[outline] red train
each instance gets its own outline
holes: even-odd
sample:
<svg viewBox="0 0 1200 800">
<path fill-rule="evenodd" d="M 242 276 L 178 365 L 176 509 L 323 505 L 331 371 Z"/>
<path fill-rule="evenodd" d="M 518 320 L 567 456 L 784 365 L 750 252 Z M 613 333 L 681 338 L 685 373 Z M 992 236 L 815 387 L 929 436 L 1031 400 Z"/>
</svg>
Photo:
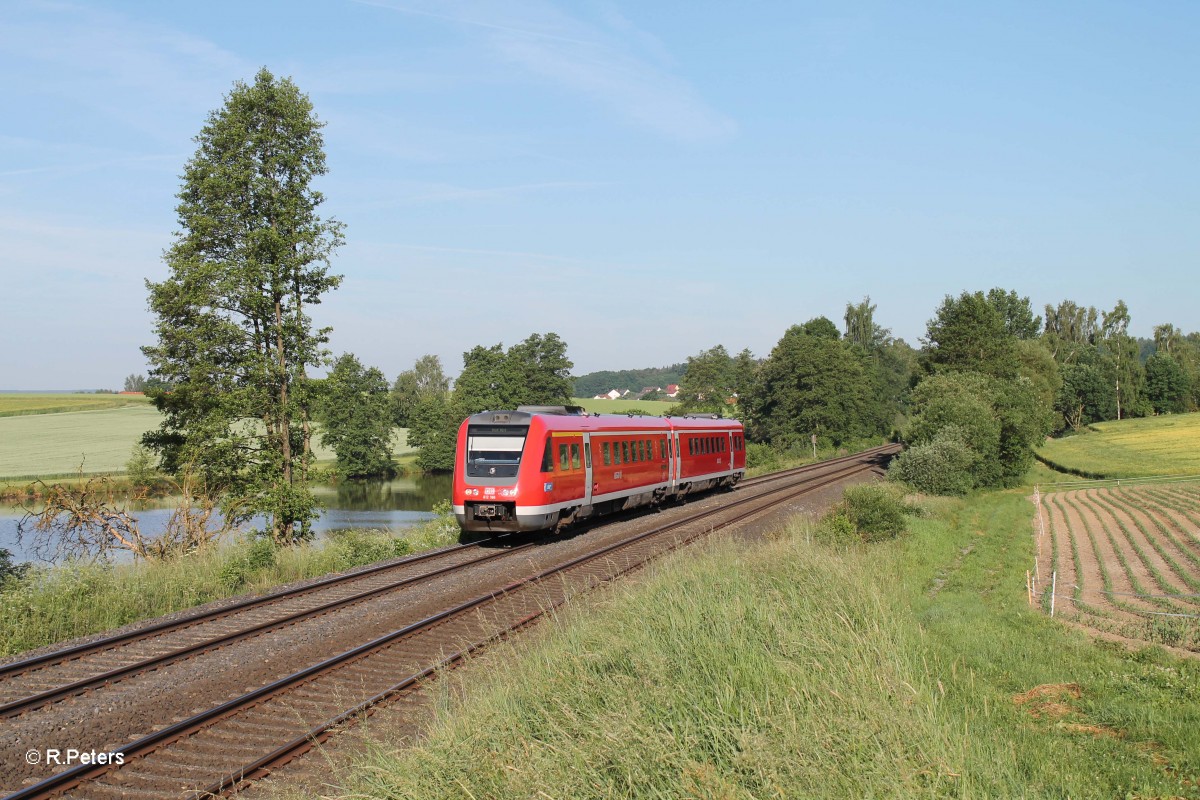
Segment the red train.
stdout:
<svg viewBox="0 0 1200 800">
<path fill-rule="evenodd" d="M 522 406 L 514 411 L 485 411 L 468 417 L 459 428 L 453 483 L 453 509 L 463 531 L 513 532 L 556 528 L 587 517 L 656 504 L 720 486 L 732 486 L 745 475 L 745 447 L 743 427 L 739 421 L 708 416 L 648 417 L 585 414 L 581 408 L 561 406 Z"/>
</svg>

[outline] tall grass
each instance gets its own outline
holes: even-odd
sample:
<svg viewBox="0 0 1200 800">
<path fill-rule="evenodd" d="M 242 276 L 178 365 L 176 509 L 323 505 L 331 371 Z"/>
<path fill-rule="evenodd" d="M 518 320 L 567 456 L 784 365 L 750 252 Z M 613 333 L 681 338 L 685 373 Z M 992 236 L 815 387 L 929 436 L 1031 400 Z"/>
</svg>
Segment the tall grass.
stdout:
<svg viewBox="0 0 1200 800">
<path fill-rule="evenodd" d="M 0 585 L 0 657 L 125 625 L 234 595 L 265 592 L 278 585 L 455 543 L 459 528 L 445 515 L 397 536 L 385 531 L 355 531 L 334 535 L 321 542 L 277 549 L 267 540 L 248 539 L 229 547 L 219 548 L 170 561 L 127 564 L 79 564 L 33 569 L 21 578 Z"/>
<path fill-rule="evenodd" d="M 866 547 L 833 549 L 808 545 L 809 531 L 801 527 L 755 551 L 729 544 L 655 568 L 639 585 L 611 594 L 594 613 L 574 614 L 518 654 L 506 653 L 503 669 L 457 671 L 445 682 L 430 735 L 408 750 L 382 745 L 355 766 L 345 796 L 401 798 L 820 797 L 1085 797 L 1196 795 L 1193 779 L 1200 770 L 1200 669 L 1151 649 L 1133 657 L 1089 640 L 1027 608 L 1023 580 L 1029 556 L 1029 504 L 1014 493 L 939 505 L 936 519 L 915 519 L 905 539 Z M 1045 684 L 1058 704 L 1017 705 L 1017 695 Z"/>
</svg>

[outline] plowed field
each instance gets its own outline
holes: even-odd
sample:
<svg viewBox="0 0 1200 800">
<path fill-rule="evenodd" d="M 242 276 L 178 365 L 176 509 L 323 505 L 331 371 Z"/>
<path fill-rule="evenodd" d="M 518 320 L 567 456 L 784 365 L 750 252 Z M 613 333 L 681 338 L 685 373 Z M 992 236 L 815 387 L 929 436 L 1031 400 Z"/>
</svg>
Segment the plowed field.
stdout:
<svg viewBox="0 0 1200 800">
<path fill-rule="evenodd" d="M 1132 639 L 1176 647 L 1200 653 L 1200 483 L 1177 483 L 1055 491 L 1041 496 L 1042 531 L 1038 545 L 1039 598 L 1044 608 L 1050 608 L 1051 573 L 1058 573 L 1054 601 L 1055 615 L 1093 629 Z"/>
</svg>

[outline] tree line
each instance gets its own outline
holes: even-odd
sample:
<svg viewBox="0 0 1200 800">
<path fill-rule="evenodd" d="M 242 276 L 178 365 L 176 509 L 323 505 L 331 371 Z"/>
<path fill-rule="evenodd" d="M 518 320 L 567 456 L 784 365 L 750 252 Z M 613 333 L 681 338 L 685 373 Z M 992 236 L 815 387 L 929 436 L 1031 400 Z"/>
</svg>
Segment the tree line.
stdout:
<svg viewBox="0 0 1200 800">
<path fill-rule="evenodd" d="M 566 343 L 555 332 L 535 333 L 512 346 L 480 344 L 464 354 L 461 374 L 452 385 L 436 356 L 424 356 L 389 385 L 383 373 L 347 353 L 334 360 L 326 347 L 331 329 L 316 326 L 310 314 L 343 280 L 331 271 L 331 258 L 345 239 L 341 222 L 318 213 L 325 199 L 312 183 L 327 172 L 320 122 L 296 84 L 262 69 L 251 84 L 238 83 L 196 136 L 197 151 L 185 166 L 176 209 L 180 229 L 165 255 L 167 277 L 146 282 L 156 341 L 142 349 L 150 365 L 149 377 L 130 375 L 125 385 L 143 389 L 163 414 L 163 425 L 143 438 L 163 469 L 208 498 L 218 498 L 227 523 L 265 515 L 271 537 L 281 542 L 309 537 L 317 503 L 310 489 L 314 435 L 335 451 L 337 475 L 347 479 L 394 474 L 393 429 L 406 428 L 423 470 L 452 467 L 455 431 L 463 418 L 483 409 L 569 402 L 573 386 Z M 1028 299 L 1009 291 L 996 289 L 945 297 L 916 348 L 876 324 L 871 299 L 846 305 L 842 328 L 823 316 L 790 327 L 764 358 L 716 345 L 688 359 L 680 377 L 679 413 L 720 411 L 744 418 L 748 437 L 758 447 L 784 452 L 804 447 L 814 436 L 833 447 L 890 435 L 910 446 L 896 464 L 897 474 L 923 489 L 952 492 L 1015 482 L 1027 467 L 1040 437 L 1110 419 L 1195 409 L 1200 401 L 1200 335 L 1160 324 L 1149 348 L 1129 335 L 1130 313 L 1122 301 L 1105 313 L 1066 300 L 1035 317 Z M 616 375 L 639 381 L 650 373 L 631 371 Z M 316 379 L 311 372 L 327 367 L 328 377 Z"/>
</svg>

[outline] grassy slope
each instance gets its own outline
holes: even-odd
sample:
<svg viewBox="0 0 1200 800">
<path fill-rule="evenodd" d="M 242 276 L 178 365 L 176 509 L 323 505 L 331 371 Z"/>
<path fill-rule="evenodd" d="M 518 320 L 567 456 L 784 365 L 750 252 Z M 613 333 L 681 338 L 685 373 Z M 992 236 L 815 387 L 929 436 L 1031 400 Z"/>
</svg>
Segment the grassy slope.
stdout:
<svg viewBox="0 0 1200 800">
<path fill-rule="evenodd" d="M 20 580 L 0 584 L 0 657 L 145 620 L 214 600 L 248 592 L 261 593 L 279 585 L 402 555 L 454 544 L 460 531 L 452 518 L 440 518 L 408 530 L 399 535 L 375 531 L 342 532 L 318 542 L 272 552 L 266 547 L 267 558 L 262 559 L 265 542 L 213 548 L 178 559 L 162 562 L 139 562 L 115 565 L 77 563 L 54 568 L 36 569 Z"/>
<path fill-rule="evenodd" d="M 144 405 L 148 403 L 148 399 L 141 395 L 71 394 L 0 393 L 0 417 L 34 414 L 40 414 L 116 408 L 132 405 Z"/>
<path fill-rule="evenodd" d="M 1093 426 L 1098 430 L 1047 442 L 1039 451 L 1040 455 L 1059 466 L 1083 472 L 1095 477 L 1133 477 L 1163 475 L 1200 474 L 1200 414 L 1182 414 L 1100 423 Z"/>
<path fill-rule="evenodd" d="M 75 473 L 82 463 L 85 473 L 104 473 L 123 472 L 133 449 L 145 432 L 158 426 L 161 418 L 158 411 L 142 402 L 132 405 L 104 410 L 27 414 L 0 418 L 0 480 L 20 480 L 38 476 L 63 476 Z M 407 429 L 395 429 L 394 452 L 398 457 L 413 451 L 407 446 Z M 318 435 L 314 439 L 314 452 L 318 461 L 333 461 L 335 453 L 321 446 Z"/>
<path fill-rule="evenodd" d="M 1018 492 L 942 504 L 937 518 L 915 521 L 910 538 L 860 551 L 838 552 L 805 544 L 802 530 L 756 551 L 728 545 L 703 558 L 684 557 L 653 573 L 642 585 L 617 591 L 598 614 L 575 615 L 490 675 L 471 670 L 455 674 L 466 686 L 464 699 L 441 700 L 442 713 L 428 740 L 414 749 L 382 749 L 361 764 L 350 790 L 355 797 L 803 797 L 916 796 L 1029 797 L 1199 796 L 1193 780 L 1200 774 L 1200 666 L 1152 650 L 1133 656 L 1058 625 L 1027 607 L 1023 583 L 1030 560 L 1029 504 Z M 1041 684 L 1078 683 L 1082 697 L 1066 702 L 1067 716 L 1035 718 L 1012 698 Z"/>
</svg>

